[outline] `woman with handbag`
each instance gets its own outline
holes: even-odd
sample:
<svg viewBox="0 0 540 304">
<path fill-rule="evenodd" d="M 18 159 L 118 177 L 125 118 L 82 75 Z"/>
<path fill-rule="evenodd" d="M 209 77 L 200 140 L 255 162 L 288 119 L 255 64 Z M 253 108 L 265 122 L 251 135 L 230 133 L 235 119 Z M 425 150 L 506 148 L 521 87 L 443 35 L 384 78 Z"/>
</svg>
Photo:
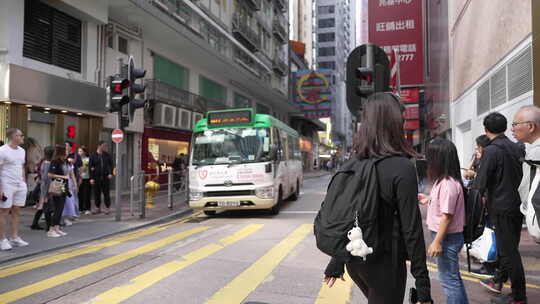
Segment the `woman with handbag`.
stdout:
<svg viewBox="0 0 540 304">
<path fill-rule="evenodd" d="M 48 191 L 49 195 L 49 199 L 52 203 L 53 214 L 52 221 L 52 225 L 51 230 L 55 233 L 51 233 L 51 236 L 56 233 L 60 236 L 68 235 L 60 229 L 60 223 L 62 218 L 66 197 L 69 194 L 68 187 L 69 172 L 67 167 L 66 158 L 66 150 L 64 146 L 60 145 L 56 145 L 54 151 L 54 155 L 49 167 L 48 176 L 51 180 Z"/>
<path fill-rule="evenodd" d="M 377 93 L 372 95 L 364 102 L 360 120 L 362 124 L 355 138 L 355 156 L 358 160 L 367 159 L 379 159 L 375 166 L 379 188 L 380 208 L 394 211 L 395 216 L 388 218 L 381 216 L 377 220 L 385 227 L 389 227 L 392 237 L 384 240 L 382 250 L 368 262 L 359 257 L 353 257 L 347 262 L 333 256 L 325 271 L 324 281 L 331 287 L 338 279 L 343 279 L 345 265 L 350 276 L 371 304 L 404 303 L 407 276 L 407 256 L 411 261 L 411 272 L 415 279 L 417 295 L 414 302 L 422 304 L 432 303 L 429 274 L 426 264 L 426 252 L 423 234 L 422 219 L 417 199 L 418 189 L 416 170 L 412 159 L 417 155 L 406 141 L 403 128 L 404 122 L 403 114 L 404 108 L 398 97 L 391 93 Z"/>
</svg>

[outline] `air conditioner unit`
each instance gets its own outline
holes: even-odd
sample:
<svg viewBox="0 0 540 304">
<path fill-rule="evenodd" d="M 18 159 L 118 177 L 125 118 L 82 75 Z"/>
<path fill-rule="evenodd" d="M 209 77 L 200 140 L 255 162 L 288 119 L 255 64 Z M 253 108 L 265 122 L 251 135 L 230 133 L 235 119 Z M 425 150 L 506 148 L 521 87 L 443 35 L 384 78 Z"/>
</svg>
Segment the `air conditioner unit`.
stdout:
<svg viewBox="0 0 540 304">
<path fill-rule="evenodd" d="M 200 120 L 204 118 L 204 115 L 201 113 L 193 112 L 192 126 L 192 130 L 194 128 L 196 123 Z"/>
<path fill-rule="evenodd" d="M 176 118 L 177 112 L 177 108 L 173 106 L 161 103 L 156 103 L 154 109 L 154 115 L 153 124 L 156 126 L 175 128 Z"/>
<path fill-rule="evenodd" d="M 191 124 L 191 111 L 182 108 L 178 108 L 178 110 L 176 120 L 176 128 L 181 129 L 190 130 Z"/>
</svg>

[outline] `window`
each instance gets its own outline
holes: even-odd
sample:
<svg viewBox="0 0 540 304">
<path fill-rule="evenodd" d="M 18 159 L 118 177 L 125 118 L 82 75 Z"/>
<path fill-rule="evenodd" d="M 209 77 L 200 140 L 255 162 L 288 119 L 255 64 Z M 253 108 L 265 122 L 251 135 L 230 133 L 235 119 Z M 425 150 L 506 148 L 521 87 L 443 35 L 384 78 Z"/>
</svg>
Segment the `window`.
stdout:
<svg viewBox="0 0 540 304">
<path fill-rule="evenodd" d="M 318 9 L 318 14 L 333 14 L 335 11 L 335 6 L 333 5 L 330 5 L 326 6 L 319 6 Z"/>
<path fill-rule="evenodd" d="M 32 59 L 57 66 L 77 72 L 81 72 L 81 51 L 82 29 L 81 21 L 66 14 L 45 4 L 40 1 L 26 0 L 25 5 L 24 28 L 23 57 Z"/>
<path fill-rule="evenodd" d="M 477 115 L 480 115 L 490 110 L 490 91 L 489 80 L 486 80 L 477 90 Z"/>
<path fill-rule="evenodd" d="M 154 77 L 155 79 L 166 83 L 173 86 L 181 89 L 188 90 L 189 86 L 189 70 L 184 67 L 179 65 L 172 61 L 158 55 L 153 55 L 154 62 Z"/>
<path fill-rule="evenodd" d="M 218 103 L 218 105 L 227 105 L 227 89 L 223 86 L 203 76 L 200 76 L 199 83 L 199 94 L 207 99 L 211 102 Z"/>
<path fill-rule="evenodd" d="M 321 28 L 330 28 L 335 27 L 335 18 L 327 18 L 323 19 L 319 19 L 318 22 L 318 27 Z"/>
<path fill-rule="evenodd" d="M 318 34 L 318 42 L 330 42 L 335 41 L 335 33 L 331 32 L 332 33 L 324 33 Z"/>
<path fill-rule="evenodd" d="M 319 68 L 324 69 L 330 69 L 334 70 L 335 68 L 335 63 L 334 61 L 331 61 L 327 62 L 320 62 L 319 64 Z"/>
<path fill-rule="evenodd" d="M 318 49 L 319 56 L 334 56 L 335 54 L 335 47 L 322 47 Z"/>
<path fill-rule="evenodd" d="M 127 55 L 129 53 L 128 50 L 128 39 L 125 38 L 121 36 L 119 36 L 118 39 L 118 51 L 122 53 Z"/>
<path fill-rule="evenodd" d="M 256 112 L 259 114 L 270 114 L 271 111 L 270 110 L 268 107 L 262 104 L 258 103 L 256 107 Z"/>
<path fill-rule="evenodd" d="M 251 103 L 249 99 L 237 93 L 235 93 L 234 96 L 234 107 L 237 108 L 247 108 L 251 107 Z"/>
</svg>

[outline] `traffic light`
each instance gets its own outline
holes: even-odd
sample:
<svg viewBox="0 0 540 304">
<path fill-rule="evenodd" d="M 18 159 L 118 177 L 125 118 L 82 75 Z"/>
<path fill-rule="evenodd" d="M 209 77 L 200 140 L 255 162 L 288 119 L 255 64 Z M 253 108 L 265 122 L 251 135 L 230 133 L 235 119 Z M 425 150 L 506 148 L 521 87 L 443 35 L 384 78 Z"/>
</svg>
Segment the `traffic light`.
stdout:
<svg viewBox="0 0 540 304">
<path fill-rule="evenodd" d="M 128 94 L 129 98 L 128 109 L 129 121 L 130 123 L 134 121 L 134 114 L 136 109 L 139 108 L 144 107 L 147 101 L 136 97 L 137 94 L 144 94 L 145 89 L 146 89 L 145 85 L 136 83 L 137 79 L 145 78 L 146 70 L 142 69 L 135 68 L 134 58 L 130 55 L 128 66 L 128 77 L 129 83 Z"/>
<path fill-rule="evenodd" d="M 109 85 L 107 91 L 108 96 L 107 100 L 106 107 L 109 112 L 117 112 L 121 111 L 122 107 L 129 102 L 129 97 L 124 94 L 124 90 L 129 89 L 129 80 L 121 77 L 117 75 L 109 77 Z"/>
<path fill-rule="evenodd" d="M 380 47 L 372 44 L 364 44 L 352 51 L 347 60 L 347 76 L 346 80 L 347 90 L 347 105 L 350 111 L 353 115 L 358 116 L 363 102 L 371 95 L 376 92 L 382 92 L 389 91 L 389 76 L 390 78 L 389 61 L 387 55 Z"/>
</svg>

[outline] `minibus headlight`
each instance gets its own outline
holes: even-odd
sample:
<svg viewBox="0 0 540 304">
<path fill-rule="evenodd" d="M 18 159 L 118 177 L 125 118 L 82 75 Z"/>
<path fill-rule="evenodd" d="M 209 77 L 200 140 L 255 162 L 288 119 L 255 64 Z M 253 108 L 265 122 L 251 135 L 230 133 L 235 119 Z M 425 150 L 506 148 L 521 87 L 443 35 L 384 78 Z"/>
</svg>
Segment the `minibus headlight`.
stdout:
<svg viewBox="0 0 540 304">
<path fill-rule="evenodd" d="M 189 199 L 192 201 L 196 201 L 202 199 L 203 195 L 203 192 L 198 191 L 191 189 L 190 190 L 189 195 Z"/>
<path fill-rule="evenodd" d="M 255 189 L 255 194 L 258 198 L 265 199 L 273 199 L 274 197 L 274 187 L 272 186 L 267 186 L 269 187 L 264 187 Z"/>
</svg>

